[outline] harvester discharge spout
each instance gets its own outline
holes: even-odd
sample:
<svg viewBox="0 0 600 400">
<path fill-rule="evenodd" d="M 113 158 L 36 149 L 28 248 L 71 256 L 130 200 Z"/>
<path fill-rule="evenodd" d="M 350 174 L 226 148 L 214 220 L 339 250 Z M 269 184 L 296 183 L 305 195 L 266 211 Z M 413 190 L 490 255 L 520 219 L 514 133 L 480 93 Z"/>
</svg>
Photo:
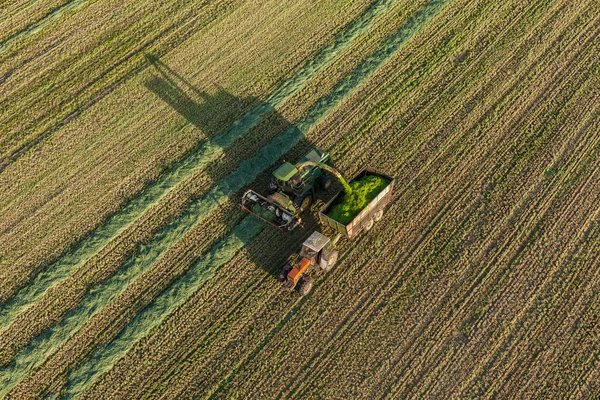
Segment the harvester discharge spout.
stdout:
<svg viewBox="0 0 600 400">
<path fill-rule="evenodd" d="M 344 190 L 348 195 L 352 193 L 352 189 L 348 183 L 342 175 L 334 168 L 326 164 L 312 161 L 307 161 L 299 163 L 295 167 L 300 171 L 305 168 L 310 166 L 320 168 L 327 171 L 331 174 L 340 182 L 344 189 Z"/>
</svg>

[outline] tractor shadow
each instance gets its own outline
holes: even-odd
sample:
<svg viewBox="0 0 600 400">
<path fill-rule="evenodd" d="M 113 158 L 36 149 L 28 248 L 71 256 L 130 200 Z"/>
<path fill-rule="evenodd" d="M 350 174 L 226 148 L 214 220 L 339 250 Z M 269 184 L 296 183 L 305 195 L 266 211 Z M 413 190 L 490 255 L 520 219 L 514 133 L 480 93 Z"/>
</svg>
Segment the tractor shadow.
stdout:
<svg viewBox="0 0 600 400">
<path fill-rule="evenodd" d="M 259 120 L 231 145 L 223 149 L 223 154 L 203 170 L 212 185 L 226 177 L 230 172 L 236 170 L 244 161 L 253 157 L 263 147 L 289 129 L 294 129 L 294 125 L 284 117 L 271 105 L 254 97 L 239 98 L 218 86 L 215 93 L 209 94 L 196 88 L 190 81 L 154 56 L 148 54 L 147 59 L 153 68 L 153 74 L 144 84 L 146 88 L 157 96 L 188 121 L 203 132 L 209 138 L 216 138 L 232 128 L 241 115 L 251 110 L 262 109 Z M 314 205 L 302 213 L 302 224 L 292 231 L 283 231 L 264 223 L 265 227 L 255 236 L 243 241 L 246 257 L 254 264 L 270 274 L 276 281 L 283 266 L 293 259 L 293 255 L 299 252 L 304 241 L 315 230 L 321 230 L 318 220 L 317 205 L 328 201 L 342 188 L 336 180 L 328 190 L 316 190 Z M 245 186 L 230 197 L 232 202 L 240 205 L 242 194 L 249 188 L 265 195 L 273 172 L 284 160 L 282 158 L 261 173 L 252 182 L 244 182 Z M 304 137 L 283 157 L 294 164 L 316 146 Z M 219 220 L 233 230 L 248 214 L 236 206 L 229 214 Z"/>
</svg>

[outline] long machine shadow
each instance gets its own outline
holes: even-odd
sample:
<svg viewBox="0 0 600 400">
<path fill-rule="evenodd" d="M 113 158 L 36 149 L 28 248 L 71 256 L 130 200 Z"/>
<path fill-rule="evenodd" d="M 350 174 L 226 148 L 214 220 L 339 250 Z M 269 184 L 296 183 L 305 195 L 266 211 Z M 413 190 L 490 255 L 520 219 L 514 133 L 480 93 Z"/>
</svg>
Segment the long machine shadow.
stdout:
<svg viewBox="0 0 600 400">
<path fill-rule="evenodd" d="M 144 83 L 145 87 L 156 95 L 169 105 L 190 123 L 206 134 L 209 138 L 221 133 L 228 127 L 232 119 L 250 105 L 259 102 L 255 97 L 239 98 L 218 87 L 216 93 L 210 94 L 198 89 L 177 72 L 153 55 L 146 55 L 146 59 L 154 68 L 155 74 Z"/>
<path fill-rule="evenodd" d="M 268 103 L 259 101 L 255 98 L 240 98 L 219 87 L 215 94 L 208 94 L 198 89 L 182 76 L 167 65 L 150 54 L 147 59 L 154 66 L 156 74 L 145 83 L 146 87 L 169 105 L 189 122 L 203 131 L 209 137 L 215 137 L 224 133 L 230 128 L 233 114 L 240 115 L 240 110 L 252 104 L 254 110 L 263 110 L 258 121 L 247 129 L 232 145 L 222 149 L 222 155 L 204 170 L 207 177 L 215 184 L 225 177 L 230 171 L 235 170 L 243 161 L 252 157 L 259 151 L 262 145 L 277 137 L 294 126 Z M 302 243 L 313 231 L 319 229 L 318 218 L 314 211 L 305 211 L 302 216 L 303 224 L 291 232 L 278 230 L 265 224 L 265 228 L 260 233 L 260 240 L 244 239 L 244 249 L 250 260 L 275 278 L 279 276 L 282 267 L 293 253 L 299 251 Z M 251 188 L 264 194 L 273 172 L 283 160 L 280 160 L 262 172 L 252 182 L 247 182 L 231 196 L 233 202 L 239 203 L 245 189 Z M 316 146 L 307 139 L 303 139 L 284 157 L 294 164 Z M 235 215 L 221 220 L 233 230 L 247 214 L 240 209 L 236 210 Z M 315 200 L 327 201 L 341 187 L 335 182 L 327 192 L 316 191 Z"/>
</svg>

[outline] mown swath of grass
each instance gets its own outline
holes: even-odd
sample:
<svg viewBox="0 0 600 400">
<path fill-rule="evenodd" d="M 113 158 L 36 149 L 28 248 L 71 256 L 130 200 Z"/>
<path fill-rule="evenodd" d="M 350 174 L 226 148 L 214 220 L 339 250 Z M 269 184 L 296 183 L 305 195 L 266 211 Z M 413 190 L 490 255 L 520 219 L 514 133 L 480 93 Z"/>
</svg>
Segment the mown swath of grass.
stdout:
<svg viewBox="0 0 600 400">
<path fill-rule="evenodd" d="M 22 40 L 37 33 L 51 23 L 59 19 L 64 13 L 76 10 L 84 6 L 89 0 L 71 0 L 61 6 L 54 9 L 41 19 L 35 23 L 7 38 L 0 43 L 0 55 L 7 51 L 16 41 Z"/>
<path fill-rule="evenodd" d="M 213 246 L 189 271 L 167 290 L 158 297 L 146 308 L 132 320 L 116 339 L 97 351 L 86 363 L 69 376 L 65 394 L 65 398 L 72 398 L 81 393 L 99 376 L 110 369 L 114 363 L 128 351 L 135 342 L 147 335 L 150 331 L 164 320 L 173 310 L 179 306 L 202 286 L 205 281 L 212 278 L 218 268 L 230 261 L 236 253 L 261 231 L 265 226 L 263 222 L 252 216 L 248 216 L 237 225 L 227 237 Z"/>
<path fill-rule="evenodd" d="M 0 309 L 0 330 L 6 327 L 26 307 L 34 302 L 47 289 L 65 278 L 74 269 L 99 251 L 138 218 L 147 209 L 163 197 L 178 184 L 198 170 L 207 166 L 221 154 L 223 150 L 258 124 L 262 117 L 289 98 L 317 73 L 329 64 L 359 36 L 368 30 L 377 18 L 392 7 L 394 0 L 380 0 L 372 5 L 363 15 L 349 25 L 346 30 L 337 35 L 333 43 L 323 49 L 310 61 L 277 89 L 262 105 L 257 107 L 232 124 L 228 132 L 210 139 L 196 151 L 162 175 L 157 181 L 146 188 L 143 193 L 129 202 L 127 206 L 112 217 L 102 226 L 80 243 L 76 250 L 64 256 L 38 276 L 30 285 L 23 289 Z"/>
<path fill-rule="evenodd" d="M 393 54 L 400 46 L 411 38 L 427 21 L 435 16 L 449 1 L 438 1 L 428 3 L 391 37 L 385 43 L 381 50 L 377 51 L 357 68 L 349 77 L 342 81 L 330 95 L 319 101 L 306 118 L 300 121 L 297 126 L 290 127 L 285 132 L 259 151 L 256 156 L 241 163 L 239 167 L 220 181 L 204 196 L 192 204 L 183 216 L 160 233 L 151 246 L 156 250 L 160 248 L 166 249 L 180 237 L 201 218 L 207 216 L 229 197 L 255 179 L 258 175 L 276 162 L 296 144 L 315 126 L 375 73 Z M 129 334 L 130 342 L 118 346 L 123 350 L 118 356 L 111 352 L 116 349 L 108 345 L 108 357 L 112 363 L 121 356 L 139 338 L 144 336 L 148 332 L 144 330 L 136 334 Z M 106 363 L 102 362 L 102 371 L 91 372 L 87 368 L 94 368 L 93 363 L 87 363 L 86 372 L 75 372 L 74 376 L 91 376 L 95 377 L 100 373 L 109 369 Z M 150 268 L 151 262 L 143 266 L 137 266 L 135 270 Z M 131 322 L 125 330 L 136 329 Z M 194 293 L 190 291 L 186 296 L 181 302 Z M 73 378 L 72 382 L 84 378 Z M 119 339 L 126 339 L 122 334 Z M 138 325 L 143 329 L 146 325 Z M 115 287 L 114 291 L 121 291 Z M 81 383 L 72 383 L 73 386 Z M 234 230 L 239 229 L 240 224 Z M 137 259 L 142 260 L 138 255 Z"/>
<path fill-rule="evenodd" d="M 143 246 L 139 254 L 133 258 L 114 276 L 88 293 L 79 307 L 68 315 L 63 321 L 48 332 L 38 337 L 25 349 L 15 357 L 15 363 L 0 373 L 0 382 L 5 383 L 3 391 L 8 391 L 33 368 L 38 365 L 50 354 L 56 350 L 97 312 L 123 291 L 127 285 L 149 268 L 159 256 L 201 219 L 205 218 L 221 204 L 226 202 L 230 196 L 251 182 L 261 173 L 275 163 L 342 102 L 346 98 L 351 95 L 381 67 L 386 63 L 400 46 L 408 41 L 427 21 L 435 16 L 450 0 L 437 0 L 427 4 L 393 35 L 384 44 L 381 48 L 360 64 L 358 68 L 338 85 L 330 95 L 320 100 L 305 118 L 261 149 L 256 156 L 241 163 L 238 168 L 220 181 L 204 196 L 192 203 L 182 216 L 157 234 L 150 244 Z"/>
</svg>

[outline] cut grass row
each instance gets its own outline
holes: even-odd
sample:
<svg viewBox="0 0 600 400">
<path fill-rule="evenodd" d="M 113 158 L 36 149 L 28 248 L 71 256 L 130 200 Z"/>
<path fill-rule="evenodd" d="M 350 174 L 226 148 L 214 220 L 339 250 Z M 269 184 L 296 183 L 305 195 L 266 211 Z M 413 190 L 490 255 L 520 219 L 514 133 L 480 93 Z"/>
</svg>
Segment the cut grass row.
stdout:
<svg viewBox="0 0 600 400">
<path fill-rule="evenodd" d="M 349 46 L 357 37 L 370 28 L 375 18 L 384 13 L 391 7 L 391 1 L 382 1 L 373 5 L 368 11 L 336 37 L 335 41 L 320 52 L 280 86 L 263 104 L 255 108 L 233 123 L 231 128 L 226 133 L 211 138 L 198 149 L 161 176 L 144 190 L 142 194 L 135 198 L 123 209 L 110 218 L 106 223 L 80 243 L 74 252 L 68 254 L 55 263 L 46 268 L 29 286 L 10 299 L 9 303 L 3 307 L 0 328 L 4 327 L 26 307 L 32 303 L 47 289 L 66 277 L 73 270 L 105 246 L 138 218 L 145 210 L 158 201 L 177 185 L 193 174 L 198 174 L 219 157 L 225 149 L 257 125 L 261 117 L 272 112 L 273 108 L 279 106 L 307 82 L 316 73 L 334 60 L 335 56 Z M 160 61 L 158 67 L 167 78 L 178 77 L 167 67 L 161 66 Z M 27 281 L 27 274 L 21 273 L 22 281 Z M 13 281 L 15 286 L 23 282 Z M 4 297 L 11 296 L 9 291 Z"/>
<path fill-rule="evenodd" d="M 9 239 L 3 234 L 0 250 L 9 266 L 24 256 L 17 264 L 26 264 L 25 270 L 42 268 L 88 234 L 111 214 L 115 212 L 147 182 L 156 178 L 162 170 L 180 159 L 213 132 L 195 127 L 184 129 L 189 123 L 161 100 L 145 95 L 146 89 L 143 85 L 150 73 L 132 81 L 106 98 L 54 136 L 50 153 L 47 144 L 0 176 L 7 188 L 2 203 L 11 209 L 4 210 L 6 229 L 18 222 Z M 218 24 L 232 25 L 231 18 L 223 18 L 223 3 L 195 12 L 195 18 L 189 18 L 183 9 L 180 16 L 188 24 L 171 23 L 175 32 L 164 32 L 153 42 L 136 49 L 126 57 L 124 69 L 110 67 L 110 78 L 120 78 L 136 66 L 147 66 L 143 52 L 150 51 L 159 56 L 164 52 L 160 46 L 175 47 L 182 40 L 194 34 L 194 27 L 203 28 L 178 51 L 185 54 L 185 49 L 198 54 L 193 60 L 179 56 L 177 62 L 186 66 L 178 71 L 199 71 L 194 81 L 202 91 L 215 92 L 215 83 L 235 88 L 234 97 L 250 99 L 270 92 L 275 84 L 309 58 L 341 28 L 363 10 L 369 2 L 354 2 L 342 12 L 325 5 L 306 9 L 307 3 L 299 4 L 286 14 L 270 12 L 263 16 L 279 27 L 285 17 L 299 20 L 297 31 L 271 29 L 270 33 L 261 36 L 265 28 L 258 29 L 249 22 L 226 27 L 228 34 L 217 36 Z M 268 62 L 269 52 L 236 51 L 241 44 L 232 38 L 249 36 L 248 42 L 256 48 L 267 48 L 275 54 L 287 54 L 290 58 L 282 58 L 277 64 L 261 65 Z M 240 62 L 265 71 L 260 80 L 249 79 L 253 71 L 229 71 L 234 53 L 242 55 Z M 336 14 L 333 33 L 314 24 L 314 18 Z M 217 103 L 208 106 L 233 113 L 236 105 Z M 217 57 L 217 62 L 210 61 L 217 52 L 228 51 L 228 57 Z M 244 81 L 253 81 L 253 87 L 242 86 Z M 243 105 L 250 108 L 258 103 L 255 98 L 253 103 Z M 291 39 L 301 46 L 288 46 Z M 250 18 L 261 9 L 244 15 Z M 247 109 L 237 113 L 232 119 L 241 116 Z M 200 98 L 198 109 L 205 103 Z M 206 49 L 206 42 L 215 44 Z M 210 24 L 215 17 L 221 20 Z M 242 92 L 254 92 L 250 96 Z M 69 80 L 76 79 L 71 73 Z M 146 118 L 137 118 L 140 113 Z"/>
<path fill-rule="evenodd" d="M 175 194 L 176 198 L 169 198 L 165 202 L 169 209 L 155 207 L 152 214 L 137 221 L 107 247 L 93 257 L 80 269 L 44 295 L 41 299 L 23 314 L 19 315 L 15 321 L 6 331 L 2 332 L 3 360 L 6 364 L 25 344 L 58 322 L 67 311 L 72 310 L 79 304 L 88 290 L 92 287 L 115 273 L 122 263 L 135 251 L 137 245 L 150 239 L 157 228 L 151 228 L 154 217 L 159 223 L 171 220 L 182 212 L 190 198 L 198 197 L 197 191 L 205 185 L 192 180 L 191 185 Z M 189 208 L 179 220 L 170 223 L 150 246 L 165 249 L 178 238 L 180 234 L 196 223 L 198 218 L 207 216 L 209 210 L 214 210 L 218 205 L 217 199 L 224 196 L 219 190 L 231 191 L 246 181 L 238 176 L 248 173 L 247 165 L 243 165 L 233 174 L 228 175 L 226 180 L 207 194 L 206 193 Z M 249 173 L 254 174 L 274 160 L 271 151 L 278 151 L 278 141 L 267 147 L 263 147 L 253 159 L 257 168 L 251 169 Z M 137 275 L 142 274 L 161 253 L 155 251 L 149 256 L 137 261 L 127 268 L 134 270 Z M 293 129 L 287 132 L 288 136 L 296 137 L 297 131 Z M 113 288 L 115 294 L 121 289 Z M 87 311 L 82 314 L 88 315 Z"/>
<path fill-rule="evenodd" d="M 73 239 L 82 238 L 89 233 L 89 227 L 98 225 L 102 219 L 106 217 L 106 213 L 98 212 L 94 209 L 90 213 L 94 218 L 87 217 L 87 220 L 82 220 L 74 217 L 72 222 L 78 222 L 77 227 L 73 228 L 66 227 L 67 232 L 58 232 L 58 236 L 57 240 L 48 240 L 41 249 L 37 249 L 28 253 L 27 257 L 23 258 L 16 263 L 14 267 L 14 271 L 7 271 L 7 273 L 12 272 L 11 276 L 6 278 L 7 284 L 15 282 L 15 287 L 23 283 L 32 272 L 41 268 L 46 264 L 49 256 L 56 256 L 60 250 L 72 243 Z M 103 204 L 105 211 L 110 211 L 115 212 L 117 207 L 123 204 L 123 197 L 130 197 L 141 190 L 141 186 L 148 177 L 134 176 L 128 184 L 123 185 L 126 186 L 112 192 L 108 197 L 113 199 Z M 88 185 L 90 184 L 87 172 L 83 174 L 75 168 L 75 175 L 81 175 L 81 181 L 71 182 L 72 193 L 81 195 L 81 189 L 84 184 Z M 123 154 L 127 153 L 131 156 L 131 152 L 120 150 L 113 154 L 107 158 L 106 149 L 106 143 L 94 145 L 99 154 L 104 154 L 105 163 L 111 162 L 115 164 L 115 157 L 118 158 L 118 154 Z M 161 99 L 156 104 L 156 99 L 150 97 L 150 101 L 140 103 L 141 109 L 130 110 L 134 116 L 145 108 L 152 108 L 153 103 L 155 108 L 159 108 L 159 112 L 165 112 L 165 105 L 160 106 Z M 176 135 L 181 139 L 181 143 L 177 147 L 179 151 L 185 150 L 189 151 L 195 139 L 184 136 L 187 132 L 180 132 Z M 161 166 L 164 166 L 165 161 L 157 163 L 157 167 L 145 172 L 150 172 L 150 177 L 156 179 L 160 172 Z M 21 223 L 18 230 L 24 233 L 30 231 L 37 231 L 27 224 Z M 65 199 L 59 196 L 52 201 L 53 204 L 47 204 L 48 207 L 54 205 L 56 208 L 64 213 L 64 209 L 55 203 Z M 226 110 L 225 113 L 231 113 L 231 106 L 235 106 L 235 104 L 216 104 L 217 111 L 221 105 Z M 144 134 L 138 134 L 133 136 L 134 144 L 145 139 Z M 150 127 L 133 124 L 132 128 L 139 129 L 140 132 L 146 132 Z M 45 218 L 45 224 L 37 229 L 47 228 L 46 224 L 51 224 L 52 218 Z M 169 124 L 166 125 L 161 132 L 161 135 L 166 135 L 169 131 Z M 132 144 L 125 144 L 121 143 L 119 146 L 129 151 Z M 145 118 L 146 122 L 152 123 L 153 119 L 157 117 L 156 115 L 150 115 L 150 118 Z M 3 294 L 6 299 L 15 288 L 9 287 L 8 293 Z M 317 38 L 314 38 L 311 46 L 317 46 L 320 44 Z M 90 159 L 94 162 L 94 158 L 87 154 L 87 156 L 82 156 L 85 160 Z M 107 177 L 102 173 L 98 172 L 97 176 L 107 180 Z M 161 154 L 160 156 L 168 159 L 173 154 Z M 211 117 L 218 117 L 215 119 L 220 119 L 218 114 L 213 113 Z M 19 232 L 13 232 L 14 236 L 19 237 Z M 46 207 L 38 212 L 46 213 Z M 132 178 L 131 176 L 123 176 L 123 178 Z M 159 118 L 160 121 L 169 119 L 163 118 Z M 56 174 L 60 174 L 60 170 L 56 170 Z M 72 161 L 77 163 L 77 157 Z M 327 40 L 326 36 L 320 40 Z M 183 125 L 190 125 L 187 121 Z M 53 173 L 52 180 L 56 177 Z M 36 221 L 32 216 L 31 221 Z M 127 160 L 124 156 L 122 160 Z M 156 146 L 161 143 L 155 143 Z M 66 243 L 67 239 L 71 241 Z M 178 120 L 175 124 L 179 124 Z M 99 160 L 95 160 L 97 164 Z M 76 229 L 75 233 L 72 229 Z M 119 201 L 115 202 L 118 198 Z"/>
<path fill-rule="evenodd" d="M 142 119 L 136 127 L 131 118 L 124 118 L 114 110 L 133 111 L 132 100 L 141 97 L 136 89 L 138 96 L 126 96 L 113 100 L 113 106 L 120 105 L 111 110 L 110 100 L 102 102 L 83 121 L 78 120 L 75 128 L 71 125 L 62 131 L 57 140 L 36 151 L 30 159 L 14 165 L 0 176 L 7 190 L 2 193 L 3 216 L 1 250 L 7 261 L 19 270 L 25 264 L 25 270 L 38 270 L 53 260 L 97 226 L 109 215 L 123 205 L 125 197 L 139 191 L 144 182 L 153 178 L 173 159 L 193 145 L 195 139 L 180 133 L 174 136 L 182 141 L 180 145 L 174 146 L 158 141 L 164 133 L 164 124 L 139 125 L 140 122 L 152 123 L 152 118 Z M 148 164 L 132 172 L 132 161 L 136 162 L 136 155 L 148 157 L 155 165 Z M 132 135 L 128 129 L 139 128 L 146 132 L 153 132 L 154 144 L 145 134 L 143 139 Z M 207 23 L 215 14 L 199 12 L 199 23 Z M 127 149 L 130 159 L 125 164 L 118 156 Z M 160 151 L 148 152 L 148 144 L 156 146 L 165 145 Z M 111 178 L 121 180 L 121 185 L 109 186 Z M 132 92 L 132 89 L 118 91 L 115 95 Z M 88 195 L 98 198 L 98 203 L 93 202 Z M 11 278 L 5 276 L 3 282 L 12 282 Z M 27 93 L 24 88 L 16 93 Z M 143 57 L 139 48 L 137 56 Z M 70 79 L 75 80 L 75 76 L 70 73 Z M 135 87 L 140 82 L 130 82 Z M 51 229 L 53 225 L 63 229 Z M 89 187 L 82 186 L 86 180 Z M 15 272 L 8 268 L 4 272 Z"/>
<path fill-rule="evenodd" d="M 378 63 L 372 60 L 359 66 L 360 74 L 354 74 L 340 84 L 338 89 L 325 99 L 319 102 L 304 120 L 298 123 L 297 127 L 290 128 L 268 145 L 261 148 L 256 156 L 243 162 L 237 170 L 217 182 L 210 191 L 191 206 L 195 221 L 201 217 L 205 217 L 215 210 L 219 202 L 225 201 L 227 197 L 243 187 L 244 183 L 253 181 L 261 171 L 269 167 L 303 137 L 302 131 L 308 131 L 311 127 L 328 113 L 330 109 L 337 106 L 342 99 L 354 90 L 376 70 L 398 46 L 402 44 L 415 33 L 427 19 L 429 13 L 436 12 L 438 5 L 434 2 L 430 9 L 426 5 L 423 13 L 417 13 L 415 19 L 409 19 L 407 25 L 397 35 L 392 36 L 382 52 L 376 54 Z M 174 249 L 170 249 L 160 261 L 158 265 L 154 265 L 147 275 L 159 280 L 153 285 L 155 290 L 151 291 L 146 287 L 144 291 L 145 299 L 126 292 L 133 286 L 132 291 L 141 290 L 134 282 L 115 302 L 126 302 L 127 313 L 142 309 L 146 304 L 140 302 L 138 307 L 134 307 L 130 304 L 131 299 L 145 301 L 163 291 L 173 281 L 164 279 L 165 271 L 169 270 L 169 266 L 176 265 L 178 261 L 168 258 L 181 257 L 182 251 L 177 244 Z M 190 225 L 176 221 L 174 225 L 179 237 Z M 104 318 L 105 322 L 112 321 L 110 325 L 113 332 L 118 329 L 119 323 L 112 318 Z M 177 267 L 173 272 L 173 280 L 182 274 L 181 267 Z M 89 334 L 81 331 L 75 336 L 89 339 Z M 115 317 L 123 321 L 125 313 L 119 312 Z M 174 243 L 169 237 L 167 243 Z M 187 264 L 191 258 L 184 258 Z M 52 378 L 58 376 L 52 372 Z M 144 282 L 144 275 L 139 279 Z M 98 316 L 98 320 L 102 320 L 102 316 Z M 92 351 L 94 346 L 88 346 Z M 104 333 L 109 332 L 103 329 Z M 93 336 L 97 340 L 98 336 Z"/>
<path fill-rule="evenodd" d="M 12 41 L 20 40 L 45 20 L 57 10 L 63 8 L 72 1 L 58 0 L 43 0 L 39 1 L 16 1 L 8 2 L 0 6 L 0 37 L 0 48 L 4 48 Z"/>
</svg>

